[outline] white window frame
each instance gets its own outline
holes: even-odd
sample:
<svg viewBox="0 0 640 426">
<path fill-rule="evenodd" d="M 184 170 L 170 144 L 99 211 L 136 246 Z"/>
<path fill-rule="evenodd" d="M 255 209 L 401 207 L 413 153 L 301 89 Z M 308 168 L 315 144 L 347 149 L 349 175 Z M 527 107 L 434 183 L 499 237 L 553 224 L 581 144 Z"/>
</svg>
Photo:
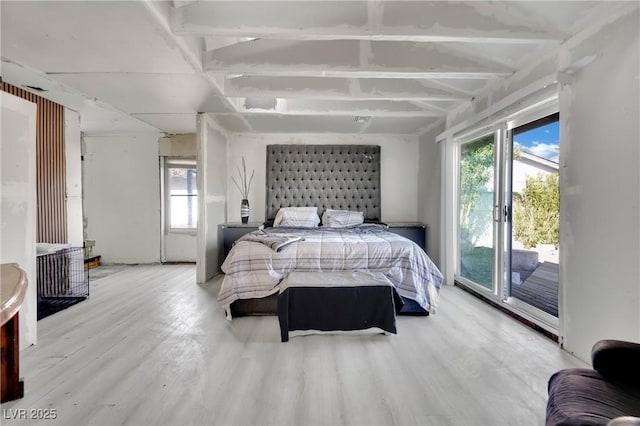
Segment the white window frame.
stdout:
<svg viewBox="0 0 640 426">
<path fill-rule="evenodd" d="M 197 164 L 195 158 L 175 157 L 167 157 L 161 156 L 161 163 L 161 218 L 164 230 L 163 234 L 173 233 L 190 234 L 196 235 L 197 231 L 197 221 L 199 220 L 198 216 L 193 227 L 185 228 L 172 227 L 171 220 L 171 195 L 169 189 L 169 169 L 175 168 L 196 169 L 197 174 Z M 197 191 L 197 178 L 194 181 Z"/>
<path fill-rule="evenodd" d="M 452 284 L 455 280 L 478 292 L 499 305 L 515 313 L 523 318 L 552 333 L 560 334 L 560 325 L 562 321 L 562 313 L 556 318 L 534 307 L 524 304 L 512 298 L 503 301 L 504 275 L 500 273 L 493 291 L 488 290 L 459 276 L 458 229 L 458 221 L 456 213 L 458 209 L 458 167 L 460 156 L 460 145 L 486 134 L 496 132 L 496 146 L 505 144 L 513 128 L 558 112 L 560 111 L 557 93 L 537 100 L 510 113 L 497 114 L 487 123 L 472 125 L 449 134 L 442 140 L 451 148 L 444 150 L 448 153 L 442 157 L 446 162 L 445 168 L 449 177 L 444 179 L 443 188 L 454 191 L 454 196 L 445 203 L 445 214 L 454 219 L 450 222 L 442 224 L 443 228 L 449 231 L 449 235 L 453 235 L 453 242 L 444 245 L 446 283 Z M 505 243 L 504 221 L 501 221 L 497 229 L 495 250 L 504 251 Z M 504 270 L 502 255 L 496 260 L 495 274 Z M 499 205 L 504 206 L 504 195 L 499 188 Z M 496 179 L 504 180 L 504 171 Z M 559 304 L 561 304 L 561 292 L 559 288 Z M 497 155 L 504 154 L 506 150 L 502 149 Z M 504 156 L 498 160 L 504 163 Z"/>
</svg>

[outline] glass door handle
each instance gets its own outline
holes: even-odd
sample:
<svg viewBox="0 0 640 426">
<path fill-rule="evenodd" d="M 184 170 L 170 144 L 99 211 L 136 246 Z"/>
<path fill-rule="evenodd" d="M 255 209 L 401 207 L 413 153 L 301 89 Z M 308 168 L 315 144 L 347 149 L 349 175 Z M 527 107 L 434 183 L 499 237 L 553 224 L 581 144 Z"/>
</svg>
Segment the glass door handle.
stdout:
<svg viewBox="0 0 640 426">
<path fill-rule="evenodd" d="M 511 213 L 510 206 L 505 205 L 502 210 L 499 205 L 495 205 L 493 211 L 493 220 L 498 223 L 501 219 L 501 214 L 502 214 L 505 221 L 508 221 L 510 218 L 510 211 Z"/>
</svg>

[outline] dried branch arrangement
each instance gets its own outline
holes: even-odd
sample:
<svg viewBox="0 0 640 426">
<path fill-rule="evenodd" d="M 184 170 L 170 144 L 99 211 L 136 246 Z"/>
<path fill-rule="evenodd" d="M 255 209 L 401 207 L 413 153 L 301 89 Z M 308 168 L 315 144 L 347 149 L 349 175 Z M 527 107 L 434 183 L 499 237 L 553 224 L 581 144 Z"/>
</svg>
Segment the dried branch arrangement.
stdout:
<svg viewBox="0 0 640 426">
<path fill-rule="evenodd" d="M 247 172 L 245 159 L 246 158 L 242 157 L 242 170 L 239 166 L 237 169 L 241 185 L 232 175 L 232 179 L 234 183 L 239 190 L 243 198 L 244 199 L 248 199 L 249 192 L 252 181 L 254 176 L 255 171 L 254 169 L 247 183 Z"/>
</svg>

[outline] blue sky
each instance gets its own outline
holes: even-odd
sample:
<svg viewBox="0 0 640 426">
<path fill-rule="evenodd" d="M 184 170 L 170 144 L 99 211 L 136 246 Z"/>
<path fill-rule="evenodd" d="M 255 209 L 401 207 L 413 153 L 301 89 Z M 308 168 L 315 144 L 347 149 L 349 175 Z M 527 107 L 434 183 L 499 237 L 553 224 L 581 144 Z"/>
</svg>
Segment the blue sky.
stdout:
<svg viewBox="0 0 640 426">
<path fill-rule="evenodd" d="M 514 144 L 519 147 L 524 151 L 557 163 L 559 155 L 559 122 L 554 122 L 519 134 L 514 137 Z"/>
</svg>

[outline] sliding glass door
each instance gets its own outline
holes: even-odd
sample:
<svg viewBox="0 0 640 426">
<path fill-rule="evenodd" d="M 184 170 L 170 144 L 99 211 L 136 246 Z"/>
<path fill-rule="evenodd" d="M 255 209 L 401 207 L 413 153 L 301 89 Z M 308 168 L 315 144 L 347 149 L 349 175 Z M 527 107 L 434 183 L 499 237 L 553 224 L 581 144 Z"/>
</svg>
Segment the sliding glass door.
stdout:
<svg viewBox="0 0 640 426">
<path fill-rule="evenodd" d="M 558 318 L 559 258 L 559 216 L 560 212 L 559 175 L 559 117 L 557 113 L 513 128 L 509 142 L 511 148 L 510 175 L 510 204 L 512 213 L 508 222 L 509 264 L 506 297 L 515 299 L 512 302 L 524 306 L 539 317 Z"/>
<path fill-rule="evenodd" d="M 520 312 L 529 319 L 538 320 L 553 329 L 557 327 L 558 308 L 559 246 L 559 118 L 557 113 L 533 119 L 507 122 L 488 130 L 481 136 L 458 140 L 457 207 L 457 257 L 455 278 L 460 283 L 498 303 L 508 305 L 509 309 Z"/>
<path fill-rule="evenodd" d="M 494 134 L 490 134 L 462 144 L 460 148 L 458 201 L 459 205 L 458 236 L 459 263 L 458 268 L 460 277 L 493 292 L 495 288 L 494 280 L 495 272 L 495 229 L 493 215 L 495 201 L 496 147 Z"/>
</svg>

